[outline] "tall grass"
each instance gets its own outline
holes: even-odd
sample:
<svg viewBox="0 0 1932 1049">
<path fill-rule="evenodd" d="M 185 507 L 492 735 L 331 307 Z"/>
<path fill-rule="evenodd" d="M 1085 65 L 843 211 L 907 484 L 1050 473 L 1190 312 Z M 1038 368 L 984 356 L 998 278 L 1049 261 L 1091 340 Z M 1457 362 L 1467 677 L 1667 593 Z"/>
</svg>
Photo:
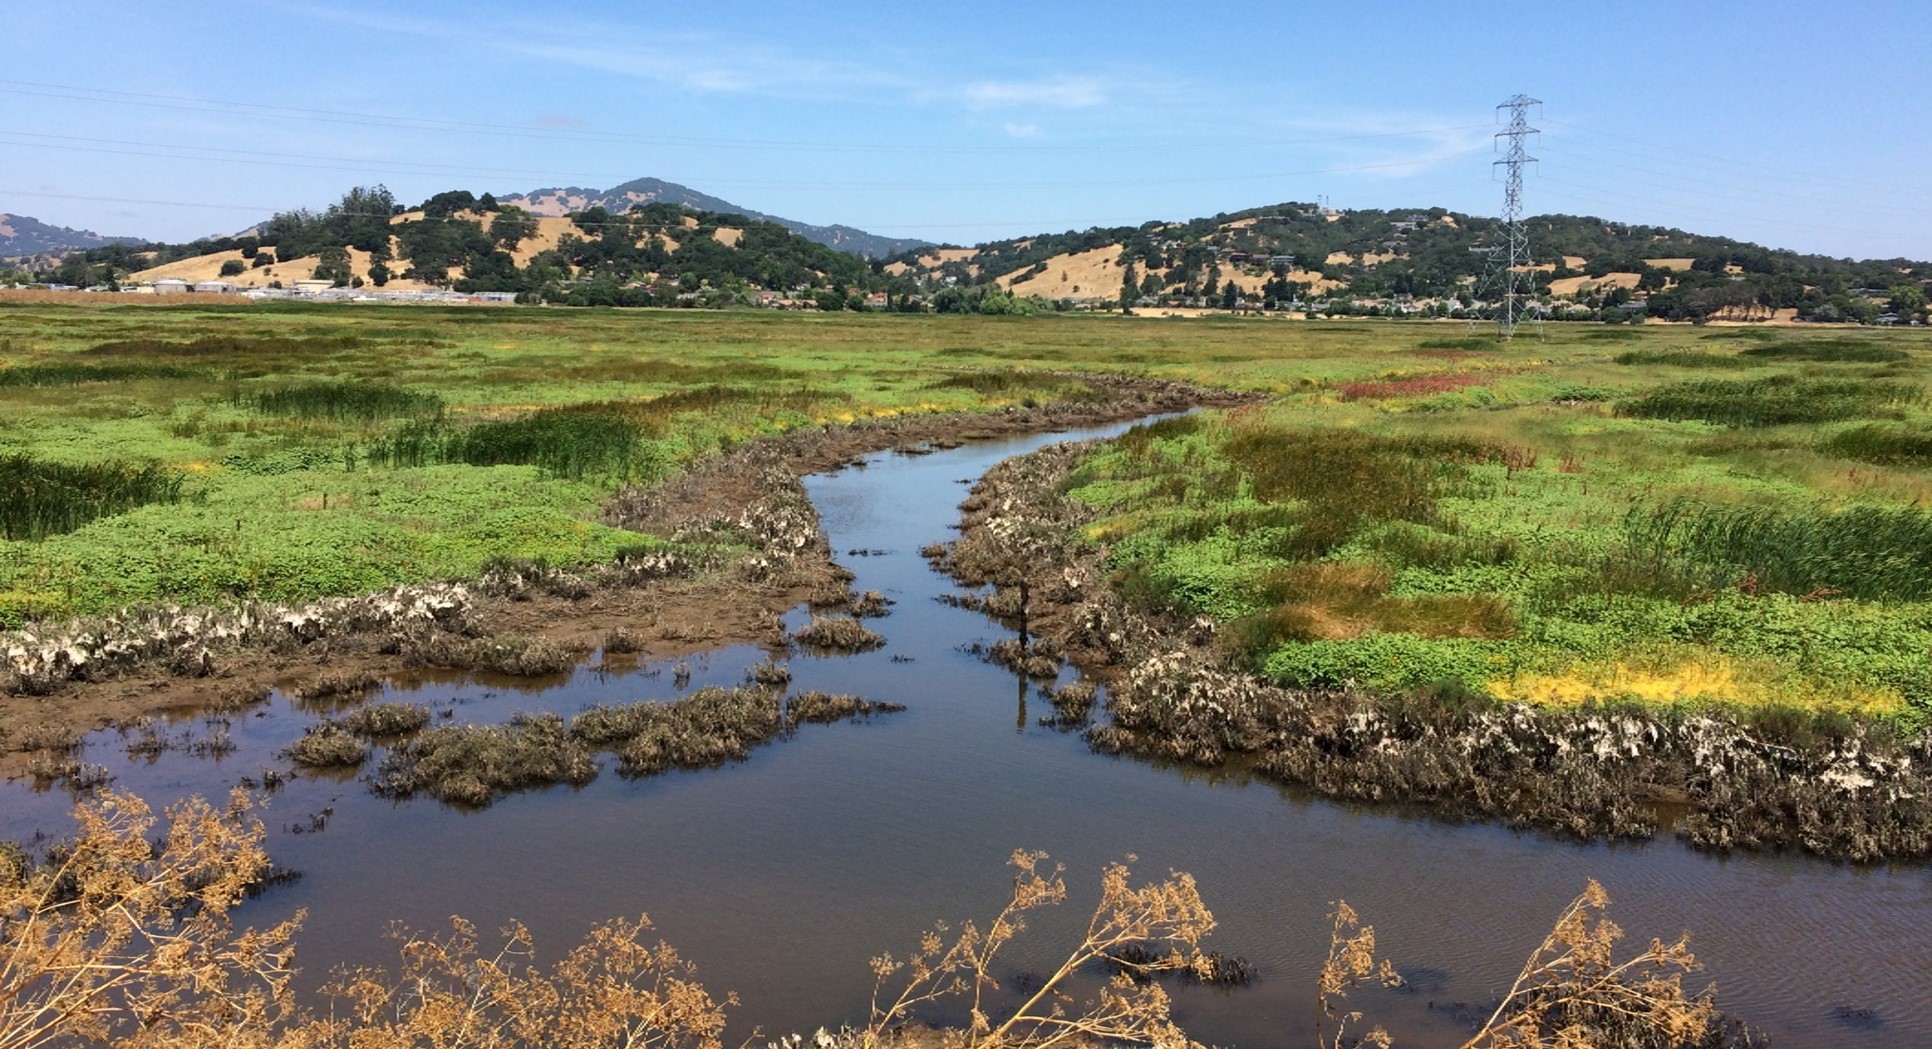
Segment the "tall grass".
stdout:
<svg viewBox="0 0 1932 1049">
<path fill-rule="evenodd" d="M 1888 466 L 1932 466 L 1932 434 L 1920 429 L 1869 424 L 1836 434 L 1819 445 L 1819 450 L 1825 454 Z"/>
<path fill-rule="evenodd" d="M 1743 356 L 1770 359 L 1852 363 L 1892 363 L 1911 359 L 1911 354 L 1902 348 L 1882 345 L 1867 341 L 1843 339 L 1821 339 L 1752 347 L 1741 352 Z"/>
<path fill-rule="evenodd" d="M 827 402 L 845 403 L 850 401 L 850 395 L 807 387 L 790 390 L 711 385 L 667 393 L 647 399 L 588 402 L 553 409 L 559 412 L 595 415 L 623 420 L 636 425 L 648 435 L 660 435 L 672 429 L 677 416 L 690 413 L 705 415 L 715 414 L 735 407 L 752 409 L 767 416 L 785 412 L 808 414 Z"/>
<path fill-rule="evenodd" d="M 112 364 L 99 365 L 72 361 L 55 361 L 0 368 L 0 387 L 31 388 L 57 387 L 93 383 L 164 379 L 204 378 L 209 374 L 202 370 L 166 364 L 144 363 Z"/>
<path fill-rule="evenodd" d="M 1418 343 L 1416 348 L 1425 350 L 1480 351 L 1492 351 L 1499 348 L 1499 339 L 1494 336 L 1469 336 L 1471 337 L 1437 338 L 1424 340 Z"/>
<path fill-rule="evenodd" d="M 368 464 L 398 468 L 454 463 L 476 466 L 535 465 L 550 475 L 578 481 L 594 477 L 628 477 L 640 473 L 648 463 L 642 452 L 644 434 L 636 423 L 604 414 L 568 409 L 547 409 L 516 419 L 455 428 L 437 419 L 408 422 L 388 438 L 372 443 L 361 454 Z"/>
<path fill-rule="evenodd" d="M 215 335 L 179 342 L 151 338 L 105 342 L 80 352 L 103 357 L 241 357 L 254 358 L 266 364 L 279 363 L 279 359 L 294 356 L 335 352 L 363 346 L 363 340 L 354 335 L 324 336 L 301 338 L 281 336 L 241 336 Z"/>
<path fill-rule="evenodd" d="M 0 456 L 0 534 L 10 540 L 33 540 L 73 531 L 94 520 L 150 503 L 177 501 L 180 496 L 183 478 L 158 464 L 103 463 L 77 466 L 41 461 L 25 455 Z"/>
<path fill-rule="evenodd" d="M 1089 383 L 1064 376 L 1021 371 L 1002 370 L 973 372 L 949 376 L 927 383 L 925 388 L 933 390 L 970 390 L 984 396 L 1000 396 L 1031 393 L 1051 394 L 1063 399 L 1097 399 L 1103 395 Z"/>
<path fill-rule="evenodd" d="M 1857 507 L 1836 512 L 1822 509 L 1795 513 L 1761 508 L 1707 506 L 1675 501 L 1661 506 L 1637 506 L 1624 516 L 1623 532 L 1635 561 L 1660 566 L 1682 561 L 1711 571 L 1722 583 L 1796 594 L 1829 592 L 1868 600 L 1924 600 L 1932 596 L 1932 513 L 1911 507 Z"/>
<path fill-rule="evenodd" d="M 371 422 L 392 418 L 420 418 L 441 416 L 444 400 L 438 395 L 401 389 L 393 386 L 370 383 L 340 383 L 307 383 L 258 394 L 236 396 L 235 401 L 266 415 L 345 422 Z"/>
<path fill-rule="evenodd" d="M 1757 362 L 1733 354 L 1695 350 L 1676 349 L 1629 351 L 1620 354 L 1612 359 L 1615 364 L 1630 366 L 1645 366 L 1658 365 L 1687 368 L 1716 369 L 1736 369 L 1757 366 Z"/>
<path fill-rule="evenodd" d="M 1739 428 L 1882 417 L 1923 399 L 1922 388 L 1909 383 L 1847 379 L 1806 379 L 1786 375 L 1756 380 L 1703 380 L 1667 385 L 1616 405 L 1619 416 L 1680 421 L 1704 421 Z"/>
</svg>

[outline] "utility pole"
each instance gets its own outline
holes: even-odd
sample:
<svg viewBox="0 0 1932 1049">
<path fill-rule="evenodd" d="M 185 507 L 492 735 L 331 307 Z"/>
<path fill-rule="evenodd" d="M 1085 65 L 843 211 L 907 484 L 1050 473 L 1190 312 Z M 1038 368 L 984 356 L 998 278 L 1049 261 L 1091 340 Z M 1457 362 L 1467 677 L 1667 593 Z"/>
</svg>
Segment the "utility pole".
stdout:
<svg viewBox="0 0 1932 1049">
<path fill-rule="evenodd" d="M 1493 162 L 1505 171 L 1505 200 L 1502 218 L 1506 242 L 1503 246 L 1502 303 L 1497 319 L 1499 335 L 1512 339 L 1519 319 L 1529 309 L 1526 299 L 1533 300 L 1535 276 L 1528 268 L 1531 264 L 1527 231 L 1522 222 L 1523 168 L 1538 161 L 1526 152 L 1526 138 L 1541 133 L 1527 124 L 1529 109 L 1542 105 L 1540 101 L 1518 93 L 1497 107 L 1498 111 L 1509 110 L 1506 128 L 1495 136 L 1499 149 L 1507 142 L 1504 157 Z"/>
</svg>

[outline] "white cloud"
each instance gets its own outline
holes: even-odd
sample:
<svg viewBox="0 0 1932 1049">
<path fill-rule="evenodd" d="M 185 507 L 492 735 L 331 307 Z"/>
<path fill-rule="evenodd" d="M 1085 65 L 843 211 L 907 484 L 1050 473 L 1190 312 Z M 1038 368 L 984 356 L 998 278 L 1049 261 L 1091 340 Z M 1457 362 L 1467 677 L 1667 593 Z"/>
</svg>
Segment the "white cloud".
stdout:
<svg viewBox="0 0 1932 1049">
<path fill-rule="evenodd" d="M 1008 108 L 1039 108 L 1080 109 L 1096 107 L 1109 102 L 1110 94 L 1106 85 L 1098 78 L 1087 76 L 1062 76 L 1031 81 L 987 80 L 964 84 L 956 94 L 969 107 L 977 109 Z"/>
<path fill-rule="evenodd" d="M 1041 139 L 1044 135 L 1044 129 L 1036 123 L 1027 123 L 1005 122 L 1002 129 L 1011 137 L 1022 139 Z"/>
</svg>

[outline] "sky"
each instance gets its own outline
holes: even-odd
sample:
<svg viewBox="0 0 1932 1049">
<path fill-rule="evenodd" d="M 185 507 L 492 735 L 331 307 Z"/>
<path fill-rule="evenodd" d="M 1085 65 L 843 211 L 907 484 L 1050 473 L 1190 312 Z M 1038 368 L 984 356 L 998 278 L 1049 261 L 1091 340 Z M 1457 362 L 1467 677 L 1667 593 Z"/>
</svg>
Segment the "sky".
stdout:
<svg viewBox="0 0 1932 1049">
<path fill-rule="evenodd" d="M 411 204 L 448 188 L 508 193 L 555 186 L 607 187 L 651 175 L 791 219 L 961 245 L 1049 231 L 1183 219 L 1295 200 L 1355 209 L 1441 207 L 1487 216 L 1501 213 L 1496 105 L 1517 93 L 1536 97 L 1524 209 L 1666 226 L 1832 256 L 1932 258 L 1931 4 L 1918 0 L 1591 3 L 1118 1 L 1102 4 L 983 0 L 970 4 L 771 2 L 329 3 L 306 0 L 109 3 L 9 5 L 0 42 L 0 211 L 110 234 L 175 240 L 237 232 L 277 210 L 326 207 L 352 185 L 383 183 Z"/>
</svg>

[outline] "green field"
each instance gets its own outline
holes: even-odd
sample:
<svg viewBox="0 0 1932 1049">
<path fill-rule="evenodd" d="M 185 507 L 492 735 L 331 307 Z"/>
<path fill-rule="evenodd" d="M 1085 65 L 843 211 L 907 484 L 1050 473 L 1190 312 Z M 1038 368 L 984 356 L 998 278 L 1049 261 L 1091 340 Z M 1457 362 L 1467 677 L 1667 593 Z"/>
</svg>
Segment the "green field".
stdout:
<svg viewBox="0 0 1932 1049">
<path fill-rule="evenodd" d="M 1075 495 L 1098 508 L 1120 587 L 1146 605 L 1217 618 L 1235 655 L 1282 683 L 1479 693 L 1559 704 L 1606 698 L 1757 703 L 1800 699 L 1911 719 L 1932 699 L 1932 440 L 1925 391 L 1932 345 L 1914 332 L 1567 325 L 1505 345 L 1451 324 L 1056 318 L 255 306 L 245 308 L 0 306 L 0 527 L 0 624 L 149 602 L 354 593 L 393 583 L 468 576 L 499 556 L 577 564 L 606 559 L 639 537 L 594 523 L 599 501 L 621 483 L 653 480 L 720 446 L 787 429 L 911 412 L 957 411 L 1094 396 L 1091 387 L 1044 372 L 1112 370 L 1269 392 L 1267 405 L 1142 429 L 1085 465 Z"/>
</svg>

